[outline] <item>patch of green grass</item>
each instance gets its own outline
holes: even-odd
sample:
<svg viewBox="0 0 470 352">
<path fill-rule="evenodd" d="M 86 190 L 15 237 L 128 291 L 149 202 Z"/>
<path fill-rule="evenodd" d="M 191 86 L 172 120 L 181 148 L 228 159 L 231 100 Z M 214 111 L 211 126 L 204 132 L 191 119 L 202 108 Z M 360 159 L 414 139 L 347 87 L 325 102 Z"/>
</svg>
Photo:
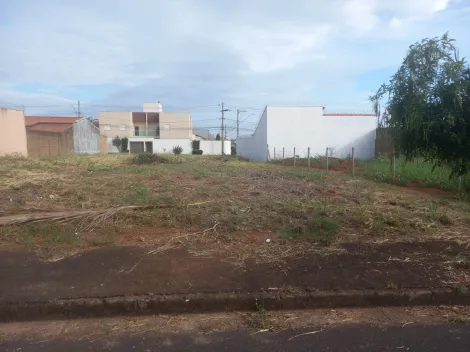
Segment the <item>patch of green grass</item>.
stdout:
<svg viewBox="0 0 470 352">
<path fill-rule="evenodd" d="M 92 238 L 90 241 L 91 244 L 95 246 L 106 246 L 115 244 L 117 241 L 117 237 L 116 233 L 112 232 L 113 233 L 103 235 L 96 237 Z"/>
<path fill-rule="evenodd" d="M 436 167 L 433 172 L 433 165 L 420 159 L 407 162 L 403 159 L 396 158 L 396 185 L 405 186 L 411 183 L 419 185 L 423 187 L 430 187 L 453 191 L 458 191 L 458 179 L 449 179 L 451 171 L 448 167 Z M 363 163 L 366 169 L 363 174 L 366 178 L 371 179 L 374 181 L 392 183 L 392 171 L 390 158 L 384 157 L 379 157 Z M 466 185 L 465 179 L 462 183 L 462 189 L 468 188 L 470 185 Z"/>
<path fill-rule="evenodd" d="M 30 223 L 25 226 L 20 238 L 22 243 L 27 245 L 33 243 L 37 240 L 43 240 L 50 245 L 67 244 L 75 244 L 79 242 L 81 238 L 81 233 L 77 232 L 73 225 L 65 224 L 60 224 L 45 222 L 40 222 L 36 223 Z"/>
<path fill-rule="evenodd" d="M 468 292 L 468 291 L 467 287 L 463 284 L 460 283 L 454 286 L 454 292 L 458 294 L 464 294 Z"/>
<path fill-rule="evenodd" d="M 470 324 L 470 315 L 459 315 L 449 318 L 449 322 L 452 323 L 459 324 L 463 324 L 467 325 Z"/>
<path fill-rule="evenodd" d="M 197 169 L 195 177 L 195 179 L 199 180 L 200 179 L 205 176 L 206 176 L 206 173 L 204 169 Z"/>
<path fill-rule="evenodd" d="M 112 171 L 113 169 L 113 167 L 108 165 L 104 165 L 95 163 L 89 163 L 87 166 L 87 171 L 90 172 L 103 172 Z"/>
<path fill-rule="evenodd" d="M 324 245 L 328 245 L 332 244 L 339 229 L 339 225 L 334 219 L 327 217 L 325 213 L 321 212 L 317 212 L 311 216 L 302 224 L 294 226 L 289 226 L 285 227 L 278 233 L 278 237 L 282 239 L 297 239 L 310 240 Z"/>
<path fill-rule="evenodd" d="M 147 186 L 141 185 L 129 192 L 123 199 L 125 204 L 136 205 L 150 205 L 158 203 L 159 199 L 153 196 L 151 192 Z"/>
</svg>

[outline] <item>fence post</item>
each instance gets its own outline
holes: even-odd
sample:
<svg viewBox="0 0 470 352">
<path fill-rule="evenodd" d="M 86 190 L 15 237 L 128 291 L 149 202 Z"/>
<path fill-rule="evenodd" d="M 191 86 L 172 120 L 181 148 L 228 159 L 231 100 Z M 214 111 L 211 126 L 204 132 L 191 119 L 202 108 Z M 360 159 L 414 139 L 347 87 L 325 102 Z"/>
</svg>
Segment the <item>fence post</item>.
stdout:
<svg viewBox="0 0 470 352">
<path fill-rule="evenodd" d="M 310 172 L 311 161 L 310 160 L 310 147 L 308 147 L 308 168 Z"/>
<path fill-rule="evenodd" d="M 266 161 L 269 162 L 269 145 L 267 143 L 266 155 L 266 159 L 267 157 Z"/>
<path fill-rule="evenodd" d="M 396 160 L 395 155 L 393 155 L 392 162 L 392 184 L 396 185 Z"/>
<path fill-rule="evenodd" d="M 273 159 L 275 162 L 276 158 L 276 149 L 274 146 L 274 155 Z"/>
<path fill-rule="evenodd" d="M 352 176 L 354 179 L 355 175 L 355 149 L 356 148 L 352 147 Z"/>
<path fill-rule="evenodd" d="M 461 192 L 462 192 L 462 176 L 459 176 L 458 183 L 458 191 Z"/>
<path fill-rule="evenodd" d="M 284 146 L 282 149 L 282 164 L 284 164 Z"/>
<path fill-rule="evenodd" d="M 295 169 L 296 163 L 296 155 L 295 146 L 294 148 L 294 154 L 293 165 Z"/>
<path fill-rule="evenodd" d="M 329 155 L 328 151 L 329 149 L 327 146 L 326 148 L 326 172 L 328 172 L 329 164 L 329 157 L 328 153 Z"/>
</svg>

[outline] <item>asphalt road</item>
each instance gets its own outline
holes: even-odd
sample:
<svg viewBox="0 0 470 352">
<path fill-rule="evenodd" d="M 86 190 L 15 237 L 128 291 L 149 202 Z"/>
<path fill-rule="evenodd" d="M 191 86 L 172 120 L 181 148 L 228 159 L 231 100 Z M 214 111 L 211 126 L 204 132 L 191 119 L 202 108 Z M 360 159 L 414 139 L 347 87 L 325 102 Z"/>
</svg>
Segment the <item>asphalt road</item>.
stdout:
<svg viewBox="0 0 470 352">
<path fill-rule="evenodd" d="M 251 351 L 267 351 L 271 352 L 282 351 L 342 351 L 346 352 L 361 351 L 429 352 L 433 351 L 446 352 L 470 351 L 470 325 L 451 325 L 447 324 L 426 326 L 412 324 L 405 327 L 400 326 L 388 328 L 383 328 L 360 325 L 348 325 L 324 329 L 307 329 L 296 331 L 283 331 L 278 333 L 266 332 L 253 333 L 246 331 L 241 331 L 207 334 L 196 333 L 190 334 L 142 334 L 131 336 L 106 337 L 95 341 L 86 339 L 65 341 L 59 339 L 42 341 L 10 340 L 0 342 L 0 351 L 15 352 L 45 351 L 49 352 L 102 351 L 114 351 L 118 352 L 141 351 L 149 352 L 158 351 L 226 351 L 230 352 Z"/>
</svg>

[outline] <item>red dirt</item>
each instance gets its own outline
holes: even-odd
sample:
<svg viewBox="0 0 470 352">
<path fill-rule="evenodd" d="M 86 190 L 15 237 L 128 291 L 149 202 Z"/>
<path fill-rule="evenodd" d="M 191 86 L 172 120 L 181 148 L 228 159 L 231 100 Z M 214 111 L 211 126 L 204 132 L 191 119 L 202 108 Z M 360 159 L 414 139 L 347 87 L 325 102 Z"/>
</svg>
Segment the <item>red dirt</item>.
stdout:
<svg viewBox="0 0 470 352">
<path fill-rule="evenodd" d="M 452 193 L 450 192 L 435 188 L 429 187 L 424 187 L 416 183 L 409 183 L 409 184 L 400 188 L 407 189 L 422 192 L 435 195 L 452 195 Z"/>
<path fill-rule="evenodd" d="M 274 267 L 268 264 L 258 264 L 253 260 L 249 260 L 241 267 L 225 263 L 222 257 L 194 257 L 184 248 L 177 249 L 153 255 L 147 255 L 148 249 L 140 247 L 108 247 L 81 254 L 54 262 L 42 262 L 32 252 L 2 252 L 0 256 L 0 301 L 17 302 L 87 297 L 104 297 L 137 294 L 160 294 L 258 292 L 274 287 L 291 287 L 304 291 L 346 289 L 384 289 L 392 284 L 398 288 L 441 287 L 447 282 L 454 282 L 456 277 L 451 277 L 446 263 L 465 249 L 450 240 L 418 243 L 389 243 L 380 245 L 360 244 L 344 244 L 344 252 L 325 255 L 313 254 L 288 258 L 285 265 Z M 252 234 L 260 242 L 265 240 L 266 233 Z M 459 273 L 456 268 L 452 273 Z M 263 246 L 271 245 L 264 242 Z"/>
<path fill-rule="evenodd" d="M 323 195 L 332 197 L 335 196 L 339 195 L 339 193 L 333 190 L 327 190 L 325 191 L 324 191 L 319 192 Z"/>
</svg>

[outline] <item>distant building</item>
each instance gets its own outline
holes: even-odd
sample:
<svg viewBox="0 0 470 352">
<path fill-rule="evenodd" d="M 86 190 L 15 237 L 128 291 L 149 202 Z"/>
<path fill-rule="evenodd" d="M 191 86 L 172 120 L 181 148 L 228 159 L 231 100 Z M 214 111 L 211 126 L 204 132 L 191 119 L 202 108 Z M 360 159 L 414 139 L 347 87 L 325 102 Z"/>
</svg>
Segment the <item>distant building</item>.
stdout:
<svg viewBox="0 0 470 352">
<path fill-rule="evenodd" d="M 65 155 L 74 153 L 81 154 L 85 153 L 90 154 L 98 153 L 101 151 L 100 146 L 101 137 L 98 128 L 87 119 L 78 117 L 60 117 L 38 116 L 25 116 L 24 121 L 24 127 L 26 131 L 28 156 L 54 156 Z"/>
<path fill-rule="evenodd" d="M 0 156 L 3 155 L 18 153 L 18 154 L 27 155 L 28 153 L 26 135 L 24 117 L 23 111 L 4 108 L 0 108 Z"/>
<path fill-rule="evenodd" d="M 253 160 L 264 161 L 276 158 L 289 157 L 294 157 L 294 147 L 296 156 L 307 157 L 309 147 L 311 157 L 318 155 L 324 155 L 329 147 L 329 155 L 341 158 L 349 157 L 355 147 L 355 157 L 365 159 L 374 157 L 375 150 L 376 120 L 375 114 L 353 113 L 325 113 L 322 106 L 296 106 L 287 107 L 267 106 L 264 110 L 254 133 L 250 136 L 242 136 L 237 139 L 237 154 Z"/>
</svg>

